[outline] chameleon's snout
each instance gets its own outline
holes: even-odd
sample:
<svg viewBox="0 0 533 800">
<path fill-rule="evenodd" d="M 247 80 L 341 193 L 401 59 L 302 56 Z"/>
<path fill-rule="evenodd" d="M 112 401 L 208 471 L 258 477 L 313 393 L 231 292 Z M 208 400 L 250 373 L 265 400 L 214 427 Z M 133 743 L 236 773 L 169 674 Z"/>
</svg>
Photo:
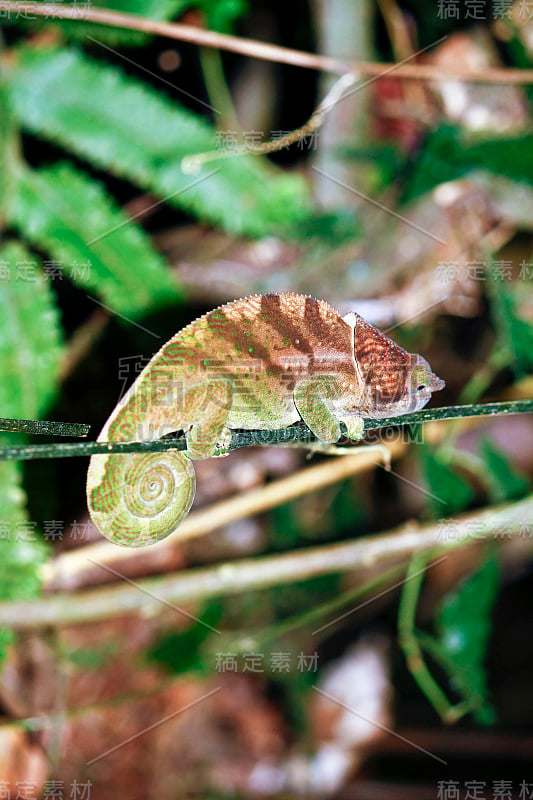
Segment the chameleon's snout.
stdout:
<svg viewBox="0 0 533 800">
<path fill-rule="evenodd" d="M 434 374 L 432 374 L 431 381 L 429 385 L 429 388 L 432 392 L 441 390 L 446 386 L 445 381 Z"/>
</svg>

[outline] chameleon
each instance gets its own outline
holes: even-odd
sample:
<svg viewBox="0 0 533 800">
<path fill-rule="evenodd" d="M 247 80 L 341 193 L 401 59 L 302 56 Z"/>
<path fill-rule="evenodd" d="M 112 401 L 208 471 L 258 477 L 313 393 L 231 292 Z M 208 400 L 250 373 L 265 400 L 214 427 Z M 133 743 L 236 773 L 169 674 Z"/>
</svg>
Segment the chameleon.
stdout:
<svg viewBox="0 0 533 800">
<path fill-rule="evenodd" d="M 302 420 L 319 440 L 329 446 L 340 440 L 342 422 L 351 440 L 364 437 L 364 419 L 396 416 L 419 410 L 445 385 L 422 356 L 408 352 L 353 311 L 343 317 L 324 300 L 291 292 L 255 294 L 215 308 L 176 333 L 151 359 L 106 421 L 97 441 L 150 441 L 181 430 L 186 436 L 187 452 L 173 451 L 136 454 L 98 454 L 91 456 L 87 479 L 87 499 L 90 516 L 103 535 L 118 545 L 142 546 L 160 541 L 176 530 L 189 511 L 195 495 L 195 475 L 192 460 L 211 457 L 231 439 L 230 428 L 276 430 Z"/>
</svg>

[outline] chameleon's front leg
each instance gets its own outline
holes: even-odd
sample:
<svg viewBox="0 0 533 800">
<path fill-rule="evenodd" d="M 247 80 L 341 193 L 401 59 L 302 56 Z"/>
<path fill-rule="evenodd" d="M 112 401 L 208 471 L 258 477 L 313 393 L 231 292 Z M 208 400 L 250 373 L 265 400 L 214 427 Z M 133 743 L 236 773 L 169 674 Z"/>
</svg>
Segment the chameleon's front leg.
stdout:
<svg viewBox="0 0 533 800">
<path fill-rule="evenodd" d="M 344 423 L 349 439 L 358 441 L 364 437 L 364 421 L 363 417 L 351 414 L 335 415 L 328 406 L 328 402 L 338 397 L 340 390 L 335 379 L 321 376 L 301 380 L 295 388 L 294 397 L 296 406 L 303 420 L 318 438 L 323 442 L 329 444 L 337 442 L 341 434 L 340 423 Z"/>
<path fill-rule="evenodd" d="M 184 419 L 190 420 L 191 426 L 186 432 L 187 454 L 191 459 L 204 459 L 213 456 L 217 445 L 227 443 L 229 431 L 225 426 L 230 412 L 233 396 L 233 387 L 229 380 L 210 380 L 193 387 L 186 392 L 184 399 Z"/>
<path fill-rule="evenodd" d="M 386 469 L 390 469 L 390 453 L 384 445 L 368 445 L 362 450 L 333 446 L 341 436 L 340 422 L 344 423 L 346 427 L 348 438 L 354 441 L 358 441 L 364 438 L 364 418 L 358 415 L 348 414 L 334 415 L 328 407 L 328 402 L 338 397 L 340 390 L 335 379 L 320 376 L 301 380 L 296 386 L 294 396 L 295 403 L 303 420 L 320 441 L 320 443 L 314 443 L 311 449 L 330 455 L 352 455 L 356 452 L 362 452 L 366 455 L 372 450 L 378 452 L 382 458 Z"/>
<path fill-rule="evenodd" d="M 328 406 L 328 402 L 338 397 L 340 392 L 340 388 L 335 378 L 327 376 L 315 376 L 301 379 L 296 385 L 294 391 L 294 401 L 297 409 L 304 422 L 321 441 L 327 444 L 333 444 L 340 438 L 341 432 L 339 421 L 334 415 Z"/>
</svg>

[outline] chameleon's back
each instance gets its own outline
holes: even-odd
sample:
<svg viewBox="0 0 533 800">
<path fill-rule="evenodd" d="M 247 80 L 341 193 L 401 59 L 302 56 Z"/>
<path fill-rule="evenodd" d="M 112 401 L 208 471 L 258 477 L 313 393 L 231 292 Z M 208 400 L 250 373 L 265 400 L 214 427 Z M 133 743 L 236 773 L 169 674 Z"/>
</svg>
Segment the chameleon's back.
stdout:
<svg viewBox="0 0 533 800">
<path fill-rule="evenodd" d="M 347 381 L 354 382 L 352 330 L 326 301 L 292 293 L 281 293 L 252 296 L 224 305 L 196 320 L 180 332 L 163 347 L 146 370 L 146 378 L 152 385 L 172 374 L 179 385 L 174 387 L 176 395 L 199 383 L 226 380 L 232 385 L 232 401 L 227 423 L 230 427 L 259 428 L 282 427 L 299 419 L 292 398 L 295 383 L 301 375 L 326 374 L 344 375 Z"/>
</svg>

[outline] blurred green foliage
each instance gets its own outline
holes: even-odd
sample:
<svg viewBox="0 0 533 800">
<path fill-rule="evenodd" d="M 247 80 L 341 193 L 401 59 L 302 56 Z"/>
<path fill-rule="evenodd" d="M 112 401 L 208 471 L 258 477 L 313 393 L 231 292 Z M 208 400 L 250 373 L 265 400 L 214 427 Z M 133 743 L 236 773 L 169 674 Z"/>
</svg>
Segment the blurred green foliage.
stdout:
<svg viewBox="0 0 533 800">
<path fill-rule="evenodd" d="M 448 664 L 449 668 L 451 685 L 463 698 L 472 710 L 477 721 L 482 724 L 492 724 L 495 720 L 495 714 L 488 700 L 488 688 L 484 663 L 491 631 L 491 613 L 499 590 L 499 565 L 493 551 L 479 569 L 443 598 L 436 613 L 436 626 L 438 633 L 438 651 L 441 655 L 443 664 Z"/>
<path fill-rule="evenodd" d="M 491 502 L 499 503 L 516 499 L 526 495 L 531 488 L 529 479 L 514 467 L 510 459 L 489 439 L 485 439 L 481 444 L 480 450 L 486 470 Z"/>
<path fill-rule="evenodd" d="M 434 624 L 437 635 L 412 631 L 418 638 L 420 646 L 428 652 L 445 672 L 451 687 L 459 694 L 464 713 L 471 711 L 479 724 L 492 724 L 495 720 L 495 713 L 489 701 L 485 664 L 491 629 L 491 616 L 499 591 L 499 570 L 495 548 L 491 546 L 482 566 L 463 581 L 443 598 L 435 609 Z M 460 468 L 463 455 L 456 449 L 453 460 L 444 448 L 434 450 L 424 445 L 421 460 L 426 484 L 430 490 L 428 508 L 433 518 L 441 520 L 467 508 L 475 498 L 474 488 Z M 502 451 L 488 439 L 481 444 L 482 469 L 491 502 L 499 503 L 523 496 L 530 488 L 529 481 L 516 470 Z M 410 584 L 405 583 L 404 593 L 411 590 Z M 449 530 L 443 524 L 443 536 Z M 474 542 L 476 533 L 474 528 L 472 535 Z"/>
<path fill-rule="evenodd" d="M 5 416 L 15 418 L 35 418 L 44 410 L 56 392 L 62 347 L 62 336 L 59 317 L 50 286 L 41 271 L 27 280 L 16 280 L 17 268 L 35 268 L 35 258 L 20 245 L 10 244 L 0 250 L 0 369 L 3 377 L 0 383 L 0 407 Z M 49 548 L 43 543 L 38 531 L 29 519 L 26 509 L 26 497 L 22 487 L 22 467 L 15 462 L 0 462 L 0 600 L 31 597 L 36 595 L 40 586 L 39 567 L 49 555 Z M 5 654 L 4 644 L 11 639 L 9 633 L 3 629 L 0 633 L 0 658 Z M 3 445 L 14 440 L 6 434 L 0 438 Z"/>
<path fill-rule="evenodd" d="M 441 455 L 428 447 L 424 447 L 421 456 L 422 465 L 426 482 L 430 489 L 428 500 L 428 507 L 433 517 L 437 518 L 449 516 L 468 507 L 476 494 L 466 478 L 444 460 Z"/>
<path fill-rule="evenodd" d="M 10 197 L 6 218 L 27 241 L 48 252 L 53 263 L 64 265 L 61 270 L 74 284 L 97 295 L 113 310 L 133 316 L 141 314 L 156 304 L 182 297 L 165 261 L 153 248 L 149 238 L 139 226 L 130 224 L 131 220 L 114 202 L 102 186 L 71 165 L 63 163 L 39 170 L 24 168 L 20 170 L 16 186 Z"/>
<path fill-rule="evenodd" d="M 495 280 L 494 265 L 490 264 L 488 272 L 487 288 L 491 305 L 491 310 L 496 330 L 496 338 L 495 349 L 504 354 L 508 365 L 518 377 L 531 373 L 533 366 L 533 325 L 519 315 L 517 302 L 514 291 L 502 281 Z"/>
<path fill-rule="evenodd" d="M 215 129 L 201 117 L 165 97 L 164 93 L 128 76 L 117 67 L 104 66 L 77 49 L 70 47 L 36 49 L 25 47 L 17 51 L 15 61 L 6 74 L 15 114 L 22 128 L 49 139 L 91 163 L 154 193 L 159 199 L 235 233 L 259 235 L 278 231 L 303 218 L 310 208 L 304 181 L 297 176 L 286 175 L 256 157 L 242 157 L 221 160 L 193 177 L 184 173 L 181 164 L 183 157 L 216 149 Z M 139 258 L 138 269 L 142 271 L 143 263 Z"/>
<path fill-rule="evenodd" d="M 491 133 L 485 134 L 474 134 L 465 132 L 456 126 L 442 124 L 428 135 L 413 167 L 404 192 L 403 201 L 408 202 L 422 195 L 442 183 L 460 178 L 475 170 L 485 170 L 518 181 L 533 185 L 533 136 L 528 133 L 519 135 L 498 137 Z"/>
</svg>

